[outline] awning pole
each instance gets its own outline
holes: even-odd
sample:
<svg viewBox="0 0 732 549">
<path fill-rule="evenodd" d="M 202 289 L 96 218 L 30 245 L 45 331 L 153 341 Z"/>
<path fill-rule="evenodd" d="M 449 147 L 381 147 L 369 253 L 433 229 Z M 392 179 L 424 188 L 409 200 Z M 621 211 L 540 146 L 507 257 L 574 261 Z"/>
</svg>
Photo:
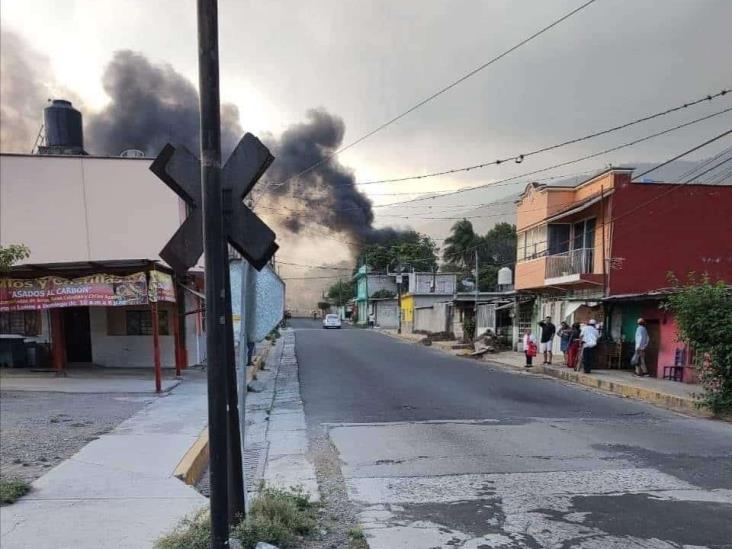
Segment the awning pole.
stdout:
<svg viewBox="0 0 732 549">
<path fill-rule="evenodd" d="M 65 346 L 63 324 L 62 311 L 58 308 L 50 309 L 51 333 L 51 346 L 53 367 L 57 375 L 64 375 L 65 361 Z"/>
<path fill-rule="evenodd" d="M 153 341 L 154 366 L 155 378 L 155 389 L 156 393 L 160 393 L 162 389 L 161 372 L 160 343 L 159 345 L 159 324 L 158 305 L 156 301 L 151 301 L 150 305 L 152 325 Z"/>
</svg>

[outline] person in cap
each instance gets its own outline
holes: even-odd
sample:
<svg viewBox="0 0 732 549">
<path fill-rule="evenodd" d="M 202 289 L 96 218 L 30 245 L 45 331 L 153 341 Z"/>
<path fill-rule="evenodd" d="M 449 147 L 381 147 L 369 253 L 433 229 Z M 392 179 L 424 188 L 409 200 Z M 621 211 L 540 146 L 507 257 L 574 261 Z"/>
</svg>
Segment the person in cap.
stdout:
<svg viewBox="0 0 732 549">
<path fill-rule="evenodd" d="M 583 327 L 581 332 L 582 352 L 582 362 L 583 372 L 590 374 L 595 365 L 596 361 L 597 345 L 599 338 L 599 332 L 596 326 L 596 322 L 594 319 L 590 319 L 585 327 Z"/>
<path fill-rule="evenodd" d="M 648 372 L 645 359 L 646 350 L 650 342 L 650 340 L 645 321 L 642 317 L 637 320 L 637 328 L 635 334 L 635 353 L 630 363 L 635 367 L 635 376 L 644 376 L 648 375 Z"/>
</svg>

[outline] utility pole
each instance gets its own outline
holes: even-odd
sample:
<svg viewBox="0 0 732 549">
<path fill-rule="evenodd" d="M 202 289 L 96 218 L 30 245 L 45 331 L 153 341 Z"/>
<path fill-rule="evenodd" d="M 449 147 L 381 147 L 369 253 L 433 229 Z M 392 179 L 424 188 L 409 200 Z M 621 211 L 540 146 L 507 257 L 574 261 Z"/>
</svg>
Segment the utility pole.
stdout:
<svg viewBox="0 0 732 549">
<path fill-rule="evenodd" d="M 475 256 L 475 290 L 474 321 L 474 338 L 477 333 L 478 313 L 479 282 L 479 258 L 477 246 L 474 252 Z"/>
<path fill-rule="evenodd" d="M 226 307 L 225 268 L 228 268 L 223 246 L 224 236 L 221 179 L 221 154 L 217 0 L 197 0 L 201 143 L 201 178 L 206 286 L 207 328 L 206 332 L 208 389 L 211 543 L 212 549 L 223 549 L 228 546 L 229 530 L 227 476 L 227 430 L 226 319 Z"/>
<path fill-rule="evenodd" d="M 397 333 L 400 334 L 402 333 L 402 325 L 401 304 L 402 276 L 401 266 L 400 265 L 396 279 L 397 283 L 398 307 L 397 313 L 398 321 L 398 328 Z"/>
</svg>

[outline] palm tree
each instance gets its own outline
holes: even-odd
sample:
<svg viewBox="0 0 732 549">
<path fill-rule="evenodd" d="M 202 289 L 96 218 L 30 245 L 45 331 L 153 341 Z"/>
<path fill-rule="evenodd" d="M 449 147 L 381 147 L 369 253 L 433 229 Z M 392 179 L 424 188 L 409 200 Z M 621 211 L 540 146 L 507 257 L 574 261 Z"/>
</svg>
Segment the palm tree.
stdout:
<svg viewBox="0 0 732 549">
<path fill-rule="evenodd" d="M 459 266 L 466 269 L 470 269 L 474 262 L 474 251 L 479 243 L 480 237 L 475 233 L 471 222 L 466 219 L 462 219 L 453 225 L 450 236 L 445 241 L 445 247 L 443 251 L 443 260 L 447 263 Z"/>
</svg>

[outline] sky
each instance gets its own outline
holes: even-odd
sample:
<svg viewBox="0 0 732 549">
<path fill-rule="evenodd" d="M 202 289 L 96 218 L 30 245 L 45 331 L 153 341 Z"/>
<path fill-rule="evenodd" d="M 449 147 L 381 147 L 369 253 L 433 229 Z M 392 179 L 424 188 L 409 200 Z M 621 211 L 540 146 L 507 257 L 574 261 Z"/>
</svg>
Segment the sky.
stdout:
<svg viewBox="0 0 732 549">
<path fill-rule="evenodd" d="M 732 86 L 731 0 L 599 0 L 573 17 L 340 156 L 338 160 L 362 182 L 443 170 L 509 156 L 625 122 Z M 583 3 L 579 0 L 477 0 L 311 0 L 307 2 L 220 0 L 221 99 L 238 107 L 241 127 L 258 135 L 279 135 L 290 126 L 306 121 L 308 109 L 320 108 L 341 118 L 345 126 L 344 144 L 353 141 Z M 194 0 L 1 0 L 1 38 L 7 42 L 10 33 L 25 40 L 35 53 L 34 62 L 48 64 L 48 80 L 82 101 L 85 110 L 101 110 L 109 100 L 103 88 L 103 72 L 117 50 L 134 50 L 156 64 L 166 63 L 195 84 L 198 76 Z M 444 191 L 485 183 L 590 153 L 731 106 L 731 96 L 622 132 L 534 157 L 520 165 L 511 164 L 418 181 L 360 186 L 377 205 L 408 198 L 407 192 Z M 616 164 L 662 161 L 732 126 L 732 114 L 728 113 L 676 133 L 564 170 L 568 173 Z M 408 224 L 408 220 L 380 217 L 376 208 L 376 224 Z M 689 157 L 703 158 L 732 143 L 728 142 Z M 470 195 L 462 205 L 481 201 Z M 411 211 L 406 204 L 397 211 Z"/>
</svg>

